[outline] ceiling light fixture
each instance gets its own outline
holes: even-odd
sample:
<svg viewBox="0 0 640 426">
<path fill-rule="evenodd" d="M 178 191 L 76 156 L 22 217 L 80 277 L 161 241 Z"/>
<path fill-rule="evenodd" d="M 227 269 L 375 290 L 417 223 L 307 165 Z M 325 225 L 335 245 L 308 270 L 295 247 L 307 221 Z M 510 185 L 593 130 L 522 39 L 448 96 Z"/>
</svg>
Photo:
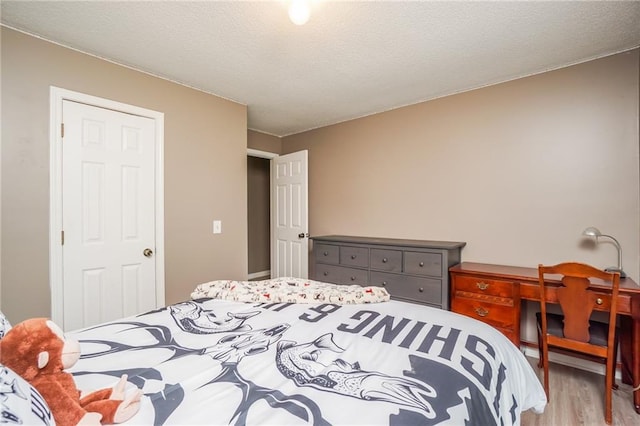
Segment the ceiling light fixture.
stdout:
<svg viewBox="0 0 640 426">
<path fill-rule="evenodd" d="M 311 9 L 309 0 L 292 0 L 289 7 L 288 12 L 290 19 L 294 24 L 299 25 L 303 25 L 309 20 Z"/>
</svg>

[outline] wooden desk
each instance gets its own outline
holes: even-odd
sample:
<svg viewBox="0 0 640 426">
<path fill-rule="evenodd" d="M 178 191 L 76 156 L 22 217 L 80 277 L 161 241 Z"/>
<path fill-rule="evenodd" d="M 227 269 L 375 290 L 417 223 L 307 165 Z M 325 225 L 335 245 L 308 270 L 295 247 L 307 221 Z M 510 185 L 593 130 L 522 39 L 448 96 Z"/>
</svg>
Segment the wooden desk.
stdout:
<svg viewBox="0 0 640 426">
<path fill-rule="evenodd" d="M 455 300 L 474 298 L 474 294 L 470 294 L 468 283 L 474 279 L 478 279 L 476 293 L 479 303 L 495 303 L 504 310 L 504 306 L 513 306 L 507 315 L 510 319 L 514 314 L 519 324 L 520 312 L 520 300 L 540 301 L 537 267 L 530 268 L 466 262 L 450 267 L 451 281 L 451 301 L 452 311 L 457 306 L 464 306 Z M 622 366 L 622 383 L 631 384 L 634 388 L 640 386 L 640 287 L 630 278 L 620 279 L 619 295 L 616 302 L 619 315 L 620 335 L 620 354 Z M 607 311 L 611 305 L 610 286 L 603 282 L 590 287 L 602 292 L 603 305 L 596 306 L 596 310 Z M 479 308 L 479 315 L 475 316 L 476 311 L 463 313 L 483 321 L 500 325 L 509 323 L 508 319 L 485 320 L 488 309 Z M 481 294 L 494 282 L 494 288 L 502 287 L 501 292 L 504 292 L 505 285 L 511 285 L 513 289 L 506 298 L 503 293 L 495 297 Z M 518 346 L 520 342 L 519 330 L 502 330 Z M 640 389 L 634 392 L 633 398 L 636 412 L 640 415 Z M 557 297 L 554 288 L 547 291 L 547 302 L 557 303 Z M 550 284 L 559 284 L 559 280 L 549 279 Z"/>
</svg>

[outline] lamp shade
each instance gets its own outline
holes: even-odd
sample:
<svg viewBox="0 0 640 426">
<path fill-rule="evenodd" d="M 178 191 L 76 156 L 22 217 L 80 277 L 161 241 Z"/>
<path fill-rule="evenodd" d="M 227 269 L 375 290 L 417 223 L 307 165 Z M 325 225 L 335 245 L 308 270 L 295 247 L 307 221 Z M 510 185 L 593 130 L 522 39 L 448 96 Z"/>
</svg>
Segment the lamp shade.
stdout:
<svg viewBox="0 0 640 426">
<path fill-rule="evenodd" d="M 583 235 L 593 237 L 597 237 L 602 236 L 602 234 L 597 228 L 593 227 L 588 227 L 583 231 Z"/>
<path fill-rule="evenodd" d="M 611 240 L 617 251 L 618 261 L 617 266 L 605 268 L 605 271 L 610 272 L 619 272 L 621 278 L 625 278 L 626 274 L 622 268 L 622 251 L 620 243 L 614 237 L 610 235 L 602 234 L 598 228 L 592 227 L 588 227 L 581 233 L 585 236 L 594 237 L 598 243 L 600 238 L 607 238 Z"/>
</svg>

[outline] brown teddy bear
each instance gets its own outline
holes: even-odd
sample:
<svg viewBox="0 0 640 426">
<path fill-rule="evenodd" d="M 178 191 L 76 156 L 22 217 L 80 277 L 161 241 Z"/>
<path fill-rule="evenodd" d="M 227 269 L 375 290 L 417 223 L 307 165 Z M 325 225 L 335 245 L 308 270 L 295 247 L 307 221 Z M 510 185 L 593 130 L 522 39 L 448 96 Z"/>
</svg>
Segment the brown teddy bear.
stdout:
<svg viewBox="0 0 640 426">
<path fill-rule="evenodd" d="M 125 397 L 125 388 L 128 376 L 123 375 L 117 384 L 112 388 L 103 389 L 83 395 L 77 388 L 72 375 L 64 370 L 74 365 L 80 357 L 80 345 L 76 340 L 66 339 L 60 327 L 46 318 L 33 318 L 18 324 L 8 331 L 0 341 L 0 363 L 10 368 L 22 377 L 39 391 L 49 406 L 57 424 L 61 426 L 83 424 L 103 424 L 120 423 L 129 419 L 138 412 L 142 393 L 139 389 Z"/>
</svg>

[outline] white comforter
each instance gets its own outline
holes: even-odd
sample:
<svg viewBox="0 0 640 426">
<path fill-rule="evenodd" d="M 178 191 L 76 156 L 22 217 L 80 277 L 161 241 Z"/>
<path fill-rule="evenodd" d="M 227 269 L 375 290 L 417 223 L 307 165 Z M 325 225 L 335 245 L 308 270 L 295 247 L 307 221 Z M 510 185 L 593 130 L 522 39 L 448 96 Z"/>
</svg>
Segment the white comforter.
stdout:
<svg viewBox="0 0 640 426">
<path fill-rule="evenodd" d="M 131 389 L 135 386 L 145 391 L 140 411 L 128 424 L 201 424 L 216 425 L 239 424 L 316 424 L 321 425 L 374 424 L 466 424 L 482 425 L 519 424 L 521 411 L 532 409 L 541 413 L 546 403 L 546 398 L 540 382 L 521 352 L 498 331 L 477 321 L 446 311 L 395 301 L 362 305 L 308 304 L 249 304 L 211 299 L 186 302 L 134 317 L 101 325 L 69 334 L 80 341 L 83 356 L 73 369 L 79 389 L 88 390 L 113 385 L 121 374 L 128 373 Z"/>
</svg>

